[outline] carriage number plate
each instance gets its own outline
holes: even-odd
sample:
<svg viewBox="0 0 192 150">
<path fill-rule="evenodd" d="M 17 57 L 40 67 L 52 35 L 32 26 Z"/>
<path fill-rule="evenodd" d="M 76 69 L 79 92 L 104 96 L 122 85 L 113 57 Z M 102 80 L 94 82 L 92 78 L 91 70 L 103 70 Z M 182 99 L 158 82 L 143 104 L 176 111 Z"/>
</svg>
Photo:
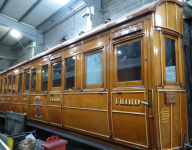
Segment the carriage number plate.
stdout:
<svg viewBox="0 0 192 150">
<path fill-rule="evenodd" d="M 165 92 L 165 104 L 175 104 L 176 102 L 176 92 Z"/>
</svg>

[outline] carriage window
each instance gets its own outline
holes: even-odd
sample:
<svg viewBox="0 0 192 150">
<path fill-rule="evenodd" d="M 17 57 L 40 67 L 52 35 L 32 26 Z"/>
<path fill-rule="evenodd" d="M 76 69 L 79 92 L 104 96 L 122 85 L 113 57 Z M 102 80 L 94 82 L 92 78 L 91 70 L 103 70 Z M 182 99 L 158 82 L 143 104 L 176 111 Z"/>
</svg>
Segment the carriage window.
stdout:
<svg viewBox="0 0 192 150">
<path fill-rule="evenodd" d="M 138 42 L 130 43 L 125 45 L 119 46 L 117 48 L 117 82 L 135 81 L 141 80 L 141 41 L 136 41 Z"/>
<path fill-rule="evenodd" d="M 91 54 L 86 56 L 86 85 L 101 84 L 102 84 L 102 68 L 103 70 L 102 65 L 102 52 L 98 52 L 98 53 Z"/>
<path fill-rule="evenodd" d="M 46 66 L 42 66 L 42 91 L 47 91 L 48 89 L 48 65 L 44 65 Z"/>
<path fill-rule="evenodd" d="M 6 94 L 7 86 L 7 78 L 5 78 L 4 90 L 4 94 Z"/>
<path fill-rule="evenodd" d="M 55 87 L 61 87 L 61 83 L 62 69 L 62 64 L 60 63 L 58 64 L 53 64 L 53 81 L 52 86 Z"/>
<path fill-rule="evenodd" d="M 32 74 L 31 79 L 32 77 L 31 82 L 31 92 L 36 92 L 36 69 L 34 69 L 32 70 Z"/>
<path fill-rule="evenodd" d="M 9 93 L 11 93 L 12 84 L 11 81 L 12 83 L 11 77 L 7 78 L 9 79 Z"/>
<path fill-rule="evenodd" d="M 18 93 L 22 93 L 22 73 L 20 73 L 19 76 L 19 82 L 18 89 Z"/>
<path fill-rule="evenodd" d="M 26 74 L 25 72 L 25 90 L 29 90 L 29 86 L 30 78 L 30 72 L 29 70 Z"/>
<path fill-rule="evenodd" d="M 166 38 L 165 39 L 165 58 L 166 74 L 166 81 L 169 82 L 177 82 L 176 77 L 176 58 L 175 49 L 176 51 L 175 44 L 175 40 L 170 39 Z"/>
<path fill-rule="evenodd" d="M 65 90 L 74 90 L 74 86 L 75 74 L 75 56 L 68 58 L 65 59 Z"/>
<path fill-rule="evenodd" d="M 2 94 L 2 84 L 3 80 L 1 80 L 0 89 L 0 94 Z"/>
<path fill-rule="evenodd" d="M 15 88 L 16 84 L 15 86 L 16 78 L 16 74 L 15 76 L 14 74 L 13 79 L 12 92 L 13 93 L 15 93 Z"/>
</svg>

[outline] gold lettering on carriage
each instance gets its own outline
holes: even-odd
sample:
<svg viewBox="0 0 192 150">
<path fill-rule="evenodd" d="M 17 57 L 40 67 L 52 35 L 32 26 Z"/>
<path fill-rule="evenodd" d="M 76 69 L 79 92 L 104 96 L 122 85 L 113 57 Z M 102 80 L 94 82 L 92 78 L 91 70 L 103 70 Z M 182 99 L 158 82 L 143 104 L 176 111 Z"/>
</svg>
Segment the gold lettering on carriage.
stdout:
<svg viewBox="0 0 192 150">
<path fill-rule="evenodd" d="M 163 123 L 165 123 L 169 122 L 170 118 L 170 111 L 168 107 L 164 107 L 163 109 L 162 107 L 160 114 L 161 112 L 161 119 Z"/>
<path fill-rule="evenodd" d="M 62 100 L 58 98 L 50 98 L 50 101 L 55 102 L 60 102 Z"/>
<path fill-rule="evenodd" d="M 28 101 L 28 98 L 23 98 L 23 101 Z"/>
<path fill-rule="evenodd" d="M 120 105 L 119 104 L 121 105 L 130 106 L 139 106 L 141 102 L 140 101 L 139 99 L 124 99 L 114 98 L 114 99 L 116 103 L 116 105 Z"/>
</svg>

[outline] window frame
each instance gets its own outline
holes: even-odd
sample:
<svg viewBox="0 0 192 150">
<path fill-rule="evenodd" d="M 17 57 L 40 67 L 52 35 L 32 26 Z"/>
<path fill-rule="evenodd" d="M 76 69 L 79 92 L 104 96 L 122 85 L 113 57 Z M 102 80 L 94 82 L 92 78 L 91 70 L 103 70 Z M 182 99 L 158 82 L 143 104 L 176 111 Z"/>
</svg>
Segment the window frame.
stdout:
<svg viewBox="0 0 192 150">
<path fill-rule="evenodd" d="M 0 94 L 4 93 L 3 92 L 3 79 L 0 79 Z"/>
<path fill-rule="evenodd" d="M 18 88 L 18 92 L 16 93 L 21 94 L 22 94 L 24 90 L 23 87 L 23 83 L 26 81 L 23 81 L 24 79 L 23 75 L 24 77 L 24 73 L 22 72 L 18 74 L 18 86 L 17 84 Z M 22 75 L 21 82 L 22 80 L 21 87 L 21 92 L 19 92 L 19 83 L 20 79 L 19 81 L 20 78 L 19 77 L 21 73 Z M 24 85 L 25 85 L 25 84 L 24 83 Z"/>
<path fill-rule="evenodd" d="M 144 72 L 145 64 L 144 59 L 145 55 L 144 44 L 144 37 L 142 36 L 139 37 L 130 39 L 126 41 L 120 42 L 114 45 L 113 50 L 114 60 L 113 58 L 114 62 L 114 87 L 127 87 L 140 86 L 144 86 L 145 83 L 144 78 Z M 120 46 L 121 46 L 129 44 L 136 42 L 139 42 L 137 41 L 141 41 L 141 80 L 132 81 L 118 82 L 117 81 L 117 47 Z"/>
<path fill-rule="evenodd" d="M 7 79 L 8 79 L 7 83 L 8 81 L 8 94 L 12 94 L 12 75 L 8 75 Z M 11 91 L 9 93 L 9 88 L 10 90 L 9 86 L 10 82 L 9 84 L 10 80 L 11 78 Z"/>
<path fill-rule="evenodd" d="M 3 94 L 7 94 L 7 89 L 8 85 L 7 87 L 8 81 L 7 83 L 7 78 L 8 77 L 4 78 L 4 82 L 3 86 L 4 84 L 4 89 Z M 5 87 L 6 85 L 6 90 L 5 92 Z M 5 80 L 6 80 L 6 84 L 5 85 Z"/>
<path fill-rule="evenodd" d="M 63 76 L 64 80 L 64 83 L 63 81 L 64 85 L 64 91 L 72 91 L 76 91 L 76 67 L 77 55 L 75 54 L 76 55 L 72 55 L 65 57 L 64 58 L 63 62 L 64 60 L 64 68 L 63 70 L 64 74 L 64 78 Z M 69 59 L 71 57 L 75 57 L 75 62 L 74 69 L 75 73 L 74 80 L 74 90 L 73 89 L 71 90 L 66 90 L 65 87 L 65 73 L 66 65 L 65 61 L 68 57 Z"/>
<path fill-rule="evenodd" d="M 12 76 L 12 89 L 11 93 L 13 94 L 16 94 L 16 82 L 17 76 L 18 75 L 14 74 Z M 13 93 L 13 79 L 15 75 L 15 92 Z"/>
<path fill-rule="evenodd" d="M 30 85 L 31 79 L 30 81 L 31 77 L 31 69 L 30 68 L 26 69 L 25 68 L 23 75 L 25 76 L 23 77 L 24 81 L 23 85 L 24 85 L 23 93 L 28 93 L 30 90 L 31 83 Z M 29 90 L 25 90 L 26 74 L 29 73 Z"/>
<path fill-rule="evenodd" d="M 50 86 L 51 90 L 51 91 L 55 91 L 62 90 L 62 84 L 63 80 L 62 82 L 63 78 L 63 65 L 62 58 L 60 57 L 58 58 L 57 58 L 53 60 L 50 61 L 50 66 L 51 70 L 50 68 L 51 74 L 51 84 L 50 82 L 51 88 Z M 53 65 L 55 64 L 61 64 L 62 71 L 61 72 L 61 86 L 59 87 L 53 87 Z"/>
<path fill-rule="evenodd" d="M 46 63 L 41 66 L 41 87 L 40 91 L 43 92 L 48 92 L 49 90 L 49 66 L 50 66 L 48 62 Z M 43 69 L 42 68 L 47 65 L 48 67 L 48 75 L 47 79 L 48 79 L 47 87 L 47 91 L 43 91 L 42 88 L 43 83 L 42 85 L 42 83 L 43 79 L 42 81 L 43 74 L 42 73 Z"/>
<path fill-rule="evenodd" d="M 179 55 L 178 46 L 178 37 L 173 36 L 168 34 L 162 34 L 162 67 L 163 65 L 162 70 L 163 81 L 162 81 L 164 85 L 171 86 L 179 86 L 179 57 L 178 53 Z M 175 51 L 176 67 L 176 82 L 166 82 L 166 64 L 165 49 L 165 38 L 167 38 L 175 41 Z"/>
<path fill-rule="evenodd" d="M 84 87 L 82 88 L 87 89 L 91 89 L 100 88 L 104 88 L 104 84 L 105 70 L 105 66 L 104 68 L 105 64 L 105 52 L 104 54 L 105 48 L 103 47 L 101 47 L 96 50 L 92 51 L 88 51 L 84 52 L 84 61 L 83 59 L 84 63 L 84 68 L 83 75 L 84 73 L 83 77 L 84 85 L 83 83 Z M 93 54 L 98 53 L 101 52 L 102 52 L 102 84 L 98 84 L 86 85 L 86 62 L 87 56 Z"/>
<path fill-rule="evenodd" d="M 29 86 L 30 93 L 36 93 L 37 91 L 37 68 L 31 68 L 30 71 L 30 88 Z M 31 91 L 32 87 L 31 88 L 32 84 L 32 70 L 36 69 L 34 70 L 36 70 L 36 81 L 35 85 L 36 83 L 35 91 Z"/>
</svg>

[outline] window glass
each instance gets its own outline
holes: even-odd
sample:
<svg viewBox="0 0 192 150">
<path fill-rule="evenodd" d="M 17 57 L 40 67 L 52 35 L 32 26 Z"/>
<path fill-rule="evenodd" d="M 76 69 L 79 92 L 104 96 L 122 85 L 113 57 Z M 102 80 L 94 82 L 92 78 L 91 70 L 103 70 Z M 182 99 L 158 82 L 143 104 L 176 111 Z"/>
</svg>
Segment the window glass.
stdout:
<svg viewBox="0 0 192 150">
<path fill-rule="evenodd" d="M 130 43 L 125 45 L 119 46 L 117 48 L 117 82 L 135 81 L 140 80 L 141 80 L 141 41 L 137 41 L 139 42 Z"/>
<path fill-rule="evenodd" d="M 14 74 L 13 79 L 12 92 L 13 93 L 15 93 L 15 88 L 16 84 L 15 86 L 16 80 L 16 74 L 15 76 Z"/>
<path fill-rule="evenodd" d="M 19 82 L 18 89 L 18 93 L 22 93 L 22 73 L 20 73 L 19 76 Z"/>
<path fill-rule="evenodd" d="M 176 62 L 175 47 L 175 41 L 171 39 L 165 38 L 165 58 L 166 74 L 166 81 L 169 82 L 174 82 L 178 81 L 176 79 Z"/>
<path fill-rule="evenodd" d="M 7 78 L 9 79 L 9 94 L 11 91 L 12 86 L 11 83 L 12 85 L 11 81 L 12 81 L 11 77 Z"/>
<path fill-rule="evenodd" d="M 34 69 L 32 70 L 32 74 L 31 79 L 32 77 L 31 82 L 31 92 L 36 92 L 36 69 Z"/>
<path fill-rule="evenodd" d="M 65 59 L 65 90 L 74 90 L 74 86 L 75 74 L 75 56 Z"/>
<path fill-rule="evenodd" d="M 1 82 L 0 85 L 0 94 L 2 94 L 2 84 L 3 80 L 0 81 Z"/>
<path fill-rule="evenodd" d="M 46 66 L 42 66 L 42 91 L 47 91 L 48 89 L 48 65 L 44 65 Z"/>
<path fill-rule="evenodd" d="M 58 64 L 53 64 L 53 85 L 52 83 L 53 87 L 61 87 L 61 82 L 62 68 L 62 64 L 60 63 Z"/>
<path fill-rule="evenodd" d="M 30 72 L 26 73 L 25 74 L 25 90 L 29 90 L 29 86 L 30 76 Z"/>
<path fill-rule="evenodd" d="M 86 57 L 86 85 L 98 84 L 102 84 L 102 68 L 103 70 L 102 65 L 102 52 L 99 52 L 94 54 L 88 55 Z"/>
<path fill-rule="evenodd" d="M 1 82 L 0 85 L 0 94 L 2 94 L 2 84 L 3 80 L 0 81 Z"/>
<path fill-rule="evenodd" d="M 5 78 L 4 90 L 4 94 L 6 94 L 7 86 L 7 78 Z"/>
</svg>

